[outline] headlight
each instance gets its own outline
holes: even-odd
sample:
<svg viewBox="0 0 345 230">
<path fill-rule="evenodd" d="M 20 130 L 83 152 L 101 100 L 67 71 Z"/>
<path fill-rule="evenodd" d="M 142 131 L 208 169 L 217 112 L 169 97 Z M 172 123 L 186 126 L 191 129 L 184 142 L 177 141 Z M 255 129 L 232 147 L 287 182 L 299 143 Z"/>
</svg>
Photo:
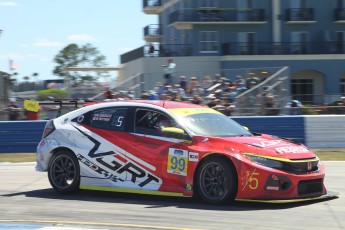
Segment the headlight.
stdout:
<svg viewBox="0 0 345 230">
<path fill-rule="evenodd" d="M 249 155 L 244 155 L 247 157 L 253 162 L 257 163 L 257 164 L 265 166 L 271 168 L 275 168 L 279 169 L 283 168 L 283 163 L 278 161 L 265 158 L 257 156 Z"/>
</svg>

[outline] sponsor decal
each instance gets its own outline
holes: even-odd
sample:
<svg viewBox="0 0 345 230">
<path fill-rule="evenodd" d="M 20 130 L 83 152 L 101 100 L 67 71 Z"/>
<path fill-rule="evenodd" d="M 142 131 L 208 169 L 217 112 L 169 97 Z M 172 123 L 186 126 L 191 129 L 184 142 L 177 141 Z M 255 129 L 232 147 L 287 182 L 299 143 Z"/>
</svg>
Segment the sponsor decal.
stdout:
<svg viewBox="0 0 345 230">
<path fill-rule="evenodd" d="M 167 171 L 168 173 L 180 175 L 182 176 L 186 176 L 187 175 L 188 157 L 188 152 L 187 150 L 183 150 L 171 148 L 169 148 L 168 158 Z"/>
<path fill-rule="evenodd" d="M 189 161 L 194 162 L 198 162 L 199 160 L 199 153 L 193 152 L 189 152 Z"/>
<path fill-rule="evenodd" d="M 281 140 L 263 140 L 265 141 L 261 141 L 257 143 L 252 143 L 251 145 L 257 146 L 262 148 L 275 146 L 278 145 L 282 144 L 284 142 Z"/>
<path fill-rule="evenodd" d="M 279 187 L 277 186 L 266 186 L 266 190 L 275 191 L 279 191 Z"/>
<path fill-rule="evenodd" d="M 43 147 L 46 143 L 47 142 L 43 139 L 40 143 L 40 147 Z"/>
<path fill-rule="evenodd" d="M 185 187 L 186 191 L 192 191 L 193 186 L 191 185 L 193 184 L 186 184 L 186 189 Z"/>
<path fill-rule="evenodd" d="M 182 156 L 184 152 L 182 151 L 184 150 L 180 150 L 176 149 L 175 151 L 174 149 L 174 155 L 178 155 Z"/>
<path fill-rule="evenodd" d="M 82 115 L 77 118 L 77 122 L 79 122 L 79 123 L 83 122 L 84 118 L 84 115 Z"/>
<path fill-rule="evenodd" d="M 94 143 L 94 147 L 89 151 L 88 155 L 89 159 L 78 153 L 77 157 L 80 161 L 89 168 L 106 178 L 111 180 L 115 182 L 123 182 L 128 180 L 139 187 L 146 188 L 146 186 L 150 186 L 154 185 L 159 187 L 162 183 L 161 179 L 151 173 L 136 163 L 126 158 L 126 156 L 120 153 L 117 153 L 113 151 L 103 152 L 97 152 L 101 144 L 98 140 L 95 139 L 76 127 L 75 128 L 84 135 L 91 141 Z M 93 162 L 90 160 L 94 158 L 96 162 Z"/>
<path fill-rule="evenodd" d="M 272 179 L 276 181 L 278 181 L 278 177 L 276 175 L 272 175 Z"/>
<path fill-rule="evenodd" d="M 298 153 L 305 153 L 310 151 L 306 148 L 302 146 L 286 146 L 284 147 L 279 147 L 275 149 L 277 153 L 278 152 L 280 154 Z"/>
</svg>

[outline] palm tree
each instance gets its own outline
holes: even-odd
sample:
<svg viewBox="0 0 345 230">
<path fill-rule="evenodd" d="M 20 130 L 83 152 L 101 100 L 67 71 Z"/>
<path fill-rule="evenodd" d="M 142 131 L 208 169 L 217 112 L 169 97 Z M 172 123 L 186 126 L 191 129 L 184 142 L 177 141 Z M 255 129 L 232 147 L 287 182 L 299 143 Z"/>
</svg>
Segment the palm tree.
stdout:
<svg viewBox="0 0 345 230">
<path fill-rule="evenodd" d="M 36 82 L 39 75 L 38 73 L 34 72 L 32 75 L 32 77 L 36 78 Z"/>
</svg>

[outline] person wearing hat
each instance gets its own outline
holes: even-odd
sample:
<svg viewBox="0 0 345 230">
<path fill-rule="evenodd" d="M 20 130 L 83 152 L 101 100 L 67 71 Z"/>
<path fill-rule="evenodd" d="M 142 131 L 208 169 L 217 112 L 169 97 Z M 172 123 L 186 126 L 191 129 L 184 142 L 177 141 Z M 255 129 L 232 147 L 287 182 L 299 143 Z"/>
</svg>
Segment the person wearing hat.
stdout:
<svg viewBox="0 0 345 230">
<path fill-rule="evenodd" d="M 19 111 L 21 111 L 21 109 L 17 103 L 16 104 L 16 99 L 14 98 L 10 98 L 9 100 L 9 104 L 2 110 L 7 111 L 8 111 L 8 120 L 12 121 L 17 120 L 18 120 L 19 115 Z"/>
</svg>

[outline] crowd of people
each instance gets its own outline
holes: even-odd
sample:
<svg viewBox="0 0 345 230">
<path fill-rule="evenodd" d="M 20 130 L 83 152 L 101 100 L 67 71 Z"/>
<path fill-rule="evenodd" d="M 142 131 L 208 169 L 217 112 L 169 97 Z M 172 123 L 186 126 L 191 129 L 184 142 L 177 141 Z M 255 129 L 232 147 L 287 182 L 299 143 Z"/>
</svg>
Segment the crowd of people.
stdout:
<svg viewBox="0 0 345 230">
<path fill-rule="evenodd" d="M 181 76 L 177 77 L 173 74 L 173 70 L 167 70 L 173 61 L 169 58 L 168 64 L 163 66 L 166 71 L 162 80 L 162 82 L 156 82 L 154 89 L 143 91 L 139 97 L 140 99 L 147 100 L 159 100 L 182 101 L 197 104 L 206 105 L 211 108 L 218 110 L 227 115 L 231 115 L 237 105 L 236 97 L 243 92 L 257 85 L 266 79 L 266 74 L 263 78 L 256 77 L 254 73 L 250 73 L 246 78 L 238 75 L 234 81 L 231 80 L 218 74 L 211 76 L 204 76 L 203 78 L 199 79 L 195 76 L 190 77 L 189 79 L 185 76 Z M 133 93 L 124 91 L 114 92 L 107 90 L 104 94 L 104 99 L 107 101 L 112 101 L 133 99 Z M 170 68 L 176 68 L 174 66 Z"/>
<path fill-rule="evenodd" d="M 58 111 L 61 107 L 57 105 L 47 105 L 39 106 L 38 111 L 34 111 L 28 110 L 23 106 L 20 106 L 17 102 L 16 98 L 10 98 L 9 101 L 8 105 L 7 105 L 2 109 L 7 113 L 8 117 L 7 119 L 10 121 L 23 120 L 44 120 L 44 119 L 48 120 L 56 118 Z M 48 96 L 46 102 L 54 101 L 54 97 L 50 96 Z"/>
</svg>

